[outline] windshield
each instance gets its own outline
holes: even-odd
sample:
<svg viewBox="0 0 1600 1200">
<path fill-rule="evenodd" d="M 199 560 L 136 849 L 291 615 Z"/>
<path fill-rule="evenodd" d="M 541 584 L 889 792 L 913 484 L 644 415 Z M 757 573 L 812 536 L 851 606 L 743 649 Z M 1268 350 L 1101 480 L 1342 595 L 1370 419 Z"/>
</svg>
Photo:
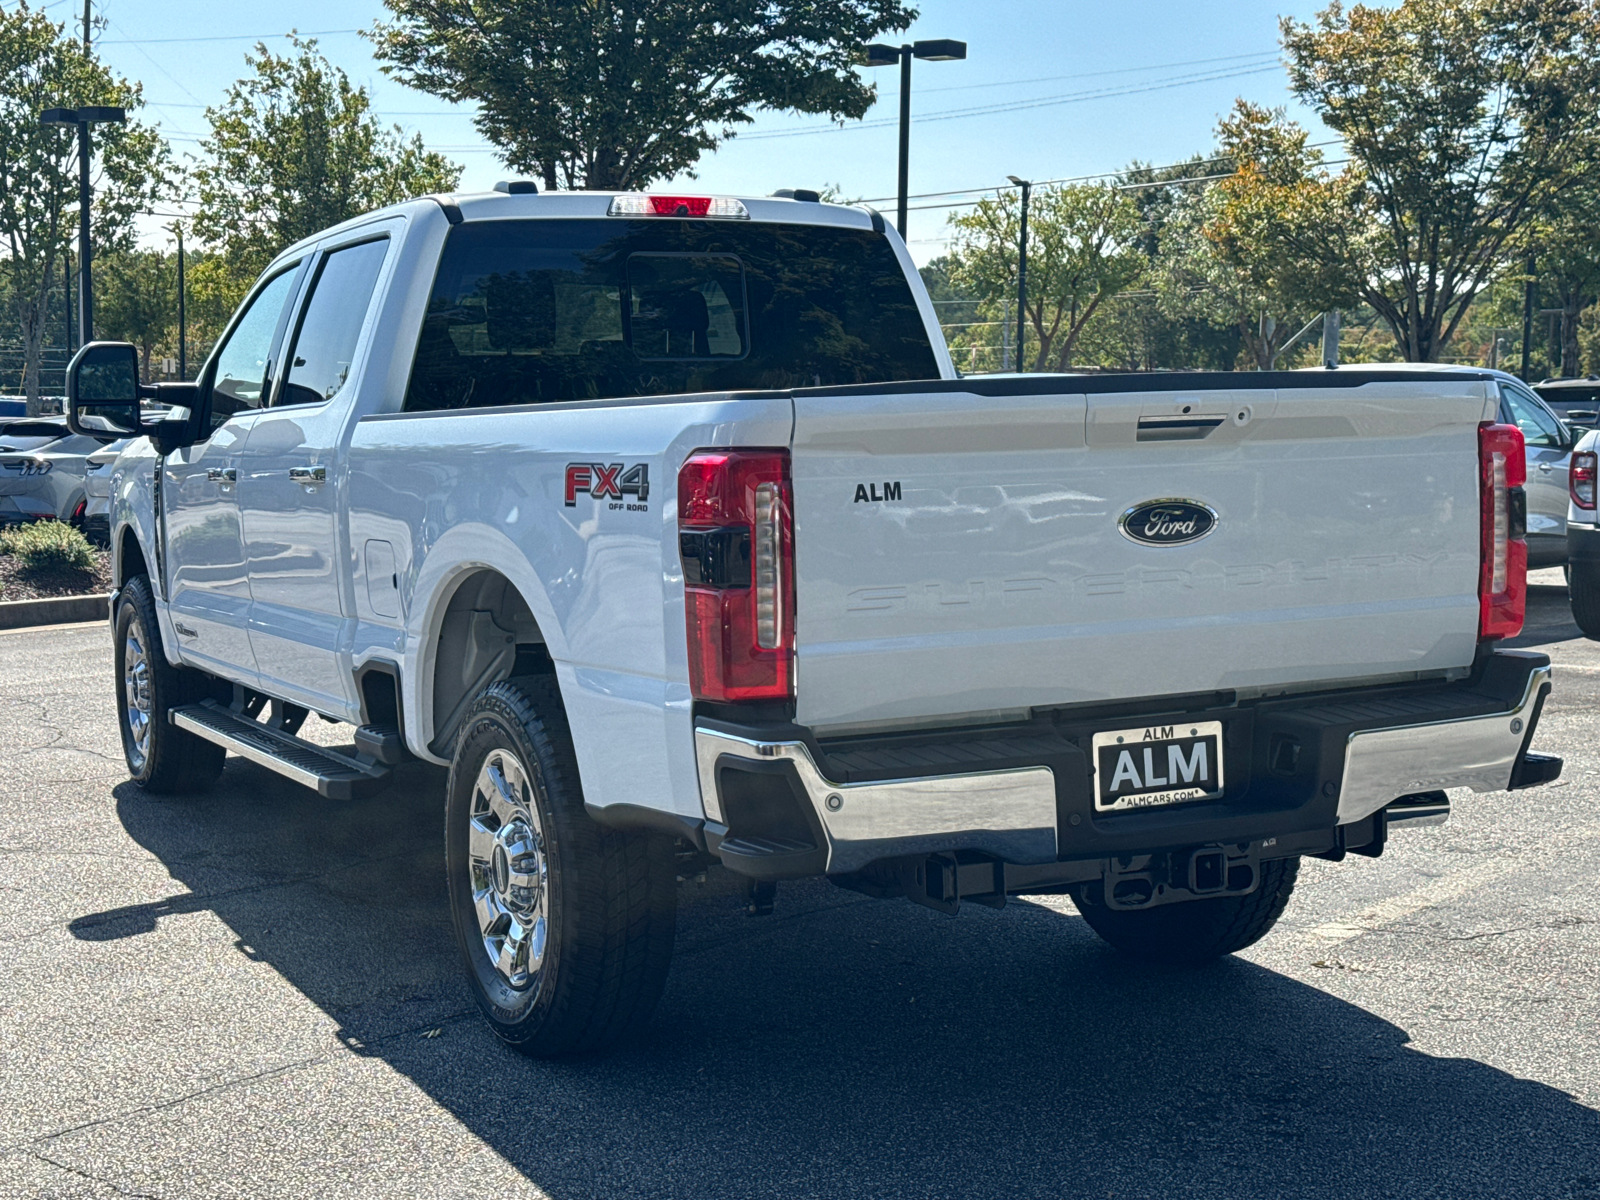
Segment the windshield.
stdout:
<svg viewBox="0 0 1600 1200">
<path fill-rule="evenodd" d="M 472 222 L 454 227 L 441 258 L 404 405 L 407 411 L 698 392 L 767 389 L 938 378 L 938 366 L 912 291 L 887 238 L 870 230 L 725 222 L 543 219 Z"/>
</svg>

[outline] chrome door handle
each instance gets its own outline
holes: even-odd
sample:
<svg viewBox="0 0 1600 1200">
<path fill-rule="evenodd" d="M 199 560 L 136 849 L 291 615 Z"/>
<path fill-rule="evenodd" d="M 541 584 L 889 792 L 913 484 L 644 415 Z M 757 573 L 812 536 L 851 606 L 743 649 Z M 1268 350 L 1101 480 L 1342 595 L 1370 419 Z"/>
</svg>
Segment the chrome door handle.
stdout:
<svg viewBox="0 0 1600 1200">
<path fill-rule="evenodd" d="M 309 486 L 324 483 L 326 479 L 326 468 L 323 464 L 305 467 L 289 467 L 289 476 L 292 481 Z"/>
<path fill-rule="evenodd" d="M 206 477 L 208 481 L 226 485 L 234 484 L 237 479 L 237 468 L 207 468 Z"/>
<path fill-rule="evenodd" d="M 1538 468 L 1541 472 L 1548 473 L 1552 470 L 1551 464 L 1542 462 L 1538 464 Z"/>
</svg>

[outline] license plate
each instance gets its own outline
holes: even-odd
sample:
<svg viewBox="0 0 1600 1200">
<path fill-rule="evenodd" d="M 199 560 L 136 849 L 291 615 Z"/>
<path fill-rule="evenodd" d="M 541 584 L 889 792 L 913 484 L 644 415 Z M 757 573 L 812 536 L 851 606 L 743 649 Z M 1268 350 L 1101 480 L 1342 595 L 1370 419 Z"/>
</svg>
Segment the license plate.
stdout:
<svg viewBox="0 0 1600 1200">
<path fill-rule="evenodd" d="M 1217 798 L 1223 794 L 1222 725 L 1219 720 L 1115 730 L 1095 734 L 1092 743 L 1096 781 L 1096 811 L 1106 812 L 1175 804 Z"/>
</svg>

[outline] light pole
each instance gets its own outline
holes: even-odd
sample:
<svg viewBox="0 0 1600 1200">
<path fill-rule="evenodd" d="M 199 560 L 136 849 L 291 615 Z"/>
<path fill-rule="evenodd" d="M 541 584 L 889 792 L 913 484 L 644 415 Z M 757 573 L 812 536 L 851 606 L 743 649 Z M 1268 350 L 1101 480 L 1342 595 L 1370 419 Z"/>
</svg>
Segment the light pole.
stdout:
<svg viewBox="0 0 1600 1200">
<path fill-rule="evenodd" d="M 869 44 L 863 48 L 864 64 L 869 67 L 901 65 L 899 129 L 899 151 L 897 228 L 902 238 L 906 237 L 907 217 L 911 60 L 915 58 L 931 61 L 965 60 L 967 53 L 966 42 L 947 39 L 918 40 L 898 47 L 880 43 Z"/>
<path fill-rule="evenodd" d="M 79 202 L 80 208 L 79 231 L 79 344 L 84 345 L 93 340 L 91 219 L 92 196 L 90 170 L 92 147 L 90 129 L 96 123 L 123 123 L 127 120 L 125 108 L 110 106 L 84 106 L 76 109 L 55 107 L 41 113 L 40 124 L 48 126 L 77 127 L 79 147 Z"/>
<path fill-rule="evenodd" d="M 1026 370 L 1024 351 L 1027 286 L 1027 259 L 1028 209 L 1032 183 L 1010 174 L 1008 179 L 1021 189 L 1021 201 L 1019 246 L 1017 349 L 1018 370 Z"/>
</svg>

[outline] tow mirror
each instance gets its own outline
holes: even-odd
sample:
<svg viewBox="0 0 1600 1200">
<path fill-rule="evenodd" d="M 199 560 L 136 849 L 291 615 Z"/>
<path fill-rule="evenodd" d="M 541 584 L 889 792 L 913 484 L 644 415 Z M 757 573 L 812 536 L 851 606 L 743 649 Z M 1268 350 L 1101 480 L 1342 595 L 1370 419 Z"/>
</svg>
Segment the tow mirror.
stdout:
<svg viewBox="0 0 1600 1200">
<path fill-rule="evenodd" d="M 148 435 L 160 453 L 165 454 L 193 440 L 189 435 L 191 408 L 166 406 L 152 411 L 148 402 L 167 399 L 163 392 L 172 391 L 171 399 L 180 405 L 192 403 L 193 385 L 180 385 L 167 389 L 139 384 L 137 348 L 125 342 L 89 342 L 78 351 L 67 368 L 67 423 L 74 433 L 107 440 Z"/>
</svg>

